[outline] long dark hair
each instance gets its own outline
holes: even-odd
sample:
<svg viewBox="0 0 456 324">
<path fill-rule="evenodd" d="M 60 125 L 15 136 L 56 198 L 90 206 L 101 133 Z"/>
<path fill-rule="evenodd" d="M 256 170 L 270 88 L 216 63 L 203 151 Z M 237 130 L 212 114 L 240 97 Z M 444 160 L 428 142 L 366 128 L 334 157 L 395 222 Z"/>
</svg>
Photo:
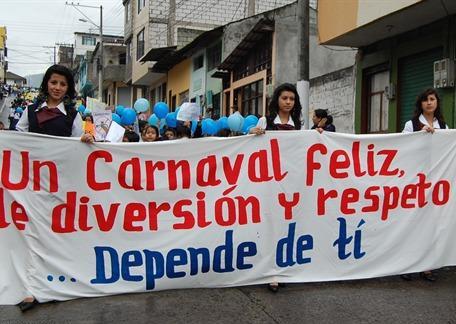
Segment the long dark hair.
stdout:
<svg viewBox="0 0 456 324">
<path fill-rule="evenodd" d="M 278 86 L 275 90 L 271 99 L 269 106 L 269 115 L 271 119 L 275 119 L 278 114 L 279 108 L 278 102 L 280 96 L 283 91 L 288 91 L 294 93 L 295 97 L 295 101 L 294 106 L 291 111 L 290 114 L 293 121 L 297 130 L 301 129 L 301 112 L 302 108 L 300 103 L 300 99 L 295 86 L 289 83 L 285 83 Z"/>
<path fill-rule="evenodd" d="M 422 102 L 427 100 L 428 96 L 431 95 L 435 95 L 435 96 L 437 100 L 437 107 L 435 111 L 434 112 L 434 116 L 440 123 L 444 123 L 444 119 L 440 108 L 440 98 L 437 92 L 434 88 L 429 88 L 425 90 L 421 93 L 421 94 L 417 96 L 415 104 L 415 110 L 413 118 L 414 119 L 418 120 L 420 115 L 423 113 L 422 106 Z"/>
<path fill-rule="evenodd" d="M 68 87 L 65 100 L 65 104 L 67 104 L 76 98 L 76 94 L 74 78 L 72 73 L 69 69 L 64 66 L 60 65 L 53 65 L 49 67 L 44 76 L 40 88 L 40 96 L 45 99 L 49 95 L 48 88 L 48 82 L 52 75 L 53 74 L 57 74 L 61 75 L 65 77 L 67 81 Z"/>
</svg>

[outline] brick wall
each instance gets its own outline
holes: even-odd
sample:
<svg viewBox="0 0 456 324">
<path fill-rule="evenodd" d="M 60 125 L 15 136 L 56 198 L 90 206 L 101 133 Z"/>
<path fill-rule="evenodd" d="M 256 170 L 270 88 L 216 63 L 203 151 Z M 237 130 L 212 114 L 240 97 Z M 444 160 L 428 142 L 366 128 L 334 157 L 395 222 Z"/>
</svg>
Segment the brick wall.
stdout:
<svg viewBox="0 0 456 324">
<path fill-rule="evenodd" d="M 327 109 L 329 114 L 333 116 L 335 126 L 337 132 L 350 133 L 354 133 L 354 100 L 355 78 L 354 67 L 351 67 L 340 70 L 315 78 L 310 81 L 310 87 L 309 110 L 311 118 L 314 109 Z"/>
<path fill-rule="evenodd" d="M 192 41 L 202 33 L 205 31 L 192 29 L 184 28 L 178 28 L 177 31 L 177 47 L 180 48 L 184 46 Z"/>
<path fill-rule="evenodd" d="M 184 28 L 198 30 L 209 30 L 218 26 L 226 24 L 230 22 L 242 19 L 246 17 L 246 0 L 175 0 L 175 21 L 172 22 L 173 38 L 175 45 L 181 46 L 184 45 L 183 38 L 175 34 L 177 30 Z M 152 25 L 158 24 L 167 26 L 169 15 L 169 0 L 150 0 L 150 4 L 149 11 Z M 256 0 L 255 14 L 270 10 L 294 2 L 293 0 Z M 166 26 L 164 31 L 158 33 L 158 27 L 151 32 L 151 43 L 152 47 L 156 47 L 155 43 L 161 43 L 162 40 L 155 40 L 154 37 L 165 35 L 166 40 Z M 187 39 L 190 41 L 195 37 Z"/>
<path fill-rule="evenodd" d="M 166 47 L 167 45 L 167 24 L 159 23 L 153 23 L 149 25 L 149 44 L 146 44 L 146 48 L 155 48 Z"/>
</svg>

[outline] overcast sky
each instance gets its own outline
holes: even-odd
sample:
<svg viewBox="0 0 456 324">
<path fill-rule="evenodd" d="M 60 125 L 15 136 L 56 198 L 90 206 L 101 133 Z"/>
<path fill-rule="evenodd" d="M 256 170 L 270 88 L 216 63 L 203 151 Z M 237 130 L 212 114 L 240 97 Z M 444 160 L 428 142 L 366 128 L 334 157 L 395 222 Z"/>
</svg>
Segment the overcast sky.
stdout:
<svg viewBox="0 0 456 324">
<path fill-rule="evenodd" d="M 6 45 L 8 49 L 8 59 L 9 63 L 8 70 L 22 76 L 44 72 L 53 62 L 53 47 L 58 43 L 74 44 L 74 32 L 89 32 L 98 33 L 98 29 L 90 23 L 85 23 L 78 20 L 85 17 L 70 5 L 65 5 L 66 0 L 0 0 L 0 26 L 7 26 L 7 38 Z M 123 20 L 124 8 L 121 0 L 82 0 L 72 2 L 82 5 L 103 6 L 103 33 L 113 35 L 123 35 Z M 77 7 L 99 26 L 99 9 Z"/>
</svg>

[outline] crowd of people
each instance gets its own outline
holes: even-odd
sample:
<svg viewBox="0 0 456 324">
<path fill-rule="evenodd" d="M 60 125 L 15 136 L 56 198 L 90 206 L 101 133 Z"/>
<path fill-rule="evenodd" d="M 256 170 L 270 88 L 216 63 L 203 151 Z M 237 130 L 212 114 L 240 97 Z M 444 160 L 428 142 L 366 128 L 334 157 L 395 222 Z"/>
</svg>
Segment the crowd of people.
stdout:
<svg viewBox="0 0 456 324">
<path fill-rule="evenodd" d="M 82 142 L 90 143 L 94 141 L 93 132 L 87 130 L 94 129 L 87 126 L 94 121 L 89 114 L 80 114 L 75 106 L 76 100 L 75 84 L 71 71 L 61 65 L 54 65 L 47 70 L 43 78 L 39 94 L 33 98 L 29 97 L 25 94 L 19 94 L 12 104 L 10 118 L 10 129 L 15 129 L 19 131 L 70 137 L 80 137 Z M 301 105 L 295 85 L 284 83 L 275 89 L 270 102 L 268 116 L 261 117 L 256 125 L 248 130 L 249 134 L 263 135 L 267 131 L 300 130 L 302 126 L 301 117 Z M 203 136 L 201 120 L 192 131 L 192 122 L 178 121 L 175 127 L 164 127 L 160 129 L 159 125 L 152 125 L 144 120 L 139 120 L 137 129 L 131 125 L 126 126 L 122 142 L 153 142 L 163 140 L 170 140 L 194 138 Z M 404 132 L 411 132 L 423 130 L 433 133 L 435 129 L 444 129 L 448 128 L 441 113 L 439 96 L 434 89 L 429 89 L 418 96 L 414 117 L 405 124 Z M 332 117 L 326 110 L 316 109 L 312 119 L 314 129 L 321 133 L 325 131 L 336 132 Z M 23 311 L 33 307 L 37 302 L 31 295 L 18 305 Z M 236 136 L 240 134 L 225 128 L 218 131 L 214 136 Z M 422 272 L 422 278 L 431 281 L 436 280 L 431 271 Z M 280 285 L 276 282 L 271 282 L 268 287 L 271 291 L 278 292 Z M 404 280 L 411 280 L 411 275 L 403 275 Z"/>
</svg>

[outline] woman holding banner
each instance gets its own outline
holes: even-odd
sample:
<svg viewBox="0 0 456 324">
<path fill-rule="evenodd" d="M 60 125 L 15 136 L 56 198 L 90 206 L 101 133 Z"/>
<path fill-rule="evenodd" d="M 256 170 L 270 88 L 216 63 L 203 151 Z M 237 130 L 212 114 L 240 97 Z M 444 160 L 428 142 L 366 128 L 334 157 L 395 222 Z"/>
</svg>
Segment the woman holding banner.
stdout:
<svg viewBox="0 0 456 324">
<path fill-rule="evenodd" d="M 417 131 L 425 130 L 427 132 L 433 133 L 435 129 L 449 129 L 445 122 L 440 108 L 440 99 L 436 89 L 430 88 L 422 92 L 417 98 L 415 105 L 415 110 L 413 118 L 411 120 L 407 121 L 403 130 L 403 133 L 409 133 Z"/>
<path fill-rule="evenodd" d="M 269 105 L 269 116 L 260 118 L 256 127 L 250 129 L 248 133 L 259 135 L 265 133 L 265 130 L 301 130 L 301 122 L 300 118 L 302 109 L 297 91 L 295 86 L 289 83 L 284 83 L 277 87 L 274 92 Z M 268 284 L 268 289 L 274 293 L 278 292 L 280 286 L 284 285 L 277 282 L 273 282 Z"/>
<path fill-rule="evenodd" d="M 301 122 L 300 118 L 302 109 L 297 91 L 295 86 L 289 83 L 284 83 L 277 87 L 274 92 L 269 107 L 269 116 L 260 118 L 256 127 L 250 129 L 249 134 L 264 134 L 265 130 L 301 130 Z"/>
<path fill-rule="evenodd" d="M 43 78 L 40 88 L 40 92 L 35 103 L 27 107 L 16 126 L 18 131 L 68 137 L 81 137 L 81 141 L 86 142 L 93 142 L 93 137 L 89 134 L 83 134 L 82 119 L 75 108 L 75 100 L 76 95 L 74 78 L 70 70 L 64 66 L 58 65 L 52 65 L 46 72 Z"/>
<path fill-rule="evenodd" d="M 435 129 L 448 129 L 448 126 L 445 122 L 440 107 L 440 98 L 436 90 L 432 88 L 429 88 L 422 92 L 417 98 L 415 104 L 415 110 L 413 118 L 406 123 L 402 133 L 409 133 L 424 130 L 430 133 L 434 133 Z M 431 271 L 425 271 L 420 273 L 420 276 L 425 280 L 433 282 L 437 279 L 436 278 Z M 413 280 L 411 274 L 404 274 L 400 277 L 407 281 Z"/>
<path fill-rule="evenodd" d="M 40 88 L 40 92 L 34 104 L 28 106 L 24 111 L 16 126 L 18 131 L 68 137 L 81 137 L 81 141 L 86 142 L 93 142 L 93 137 L 89 134 L 83 134 L 82 118 L 75 108 L 75 97 L 76 93 L 74 80 L 71 71 L 65 67 L 60 65 L 52 65 L 46 72 L 43 78 Z M 29 296 L 18 305 L 23 312 L 34 307 L 38 302 L 33 296 Z"/>
</svg>

